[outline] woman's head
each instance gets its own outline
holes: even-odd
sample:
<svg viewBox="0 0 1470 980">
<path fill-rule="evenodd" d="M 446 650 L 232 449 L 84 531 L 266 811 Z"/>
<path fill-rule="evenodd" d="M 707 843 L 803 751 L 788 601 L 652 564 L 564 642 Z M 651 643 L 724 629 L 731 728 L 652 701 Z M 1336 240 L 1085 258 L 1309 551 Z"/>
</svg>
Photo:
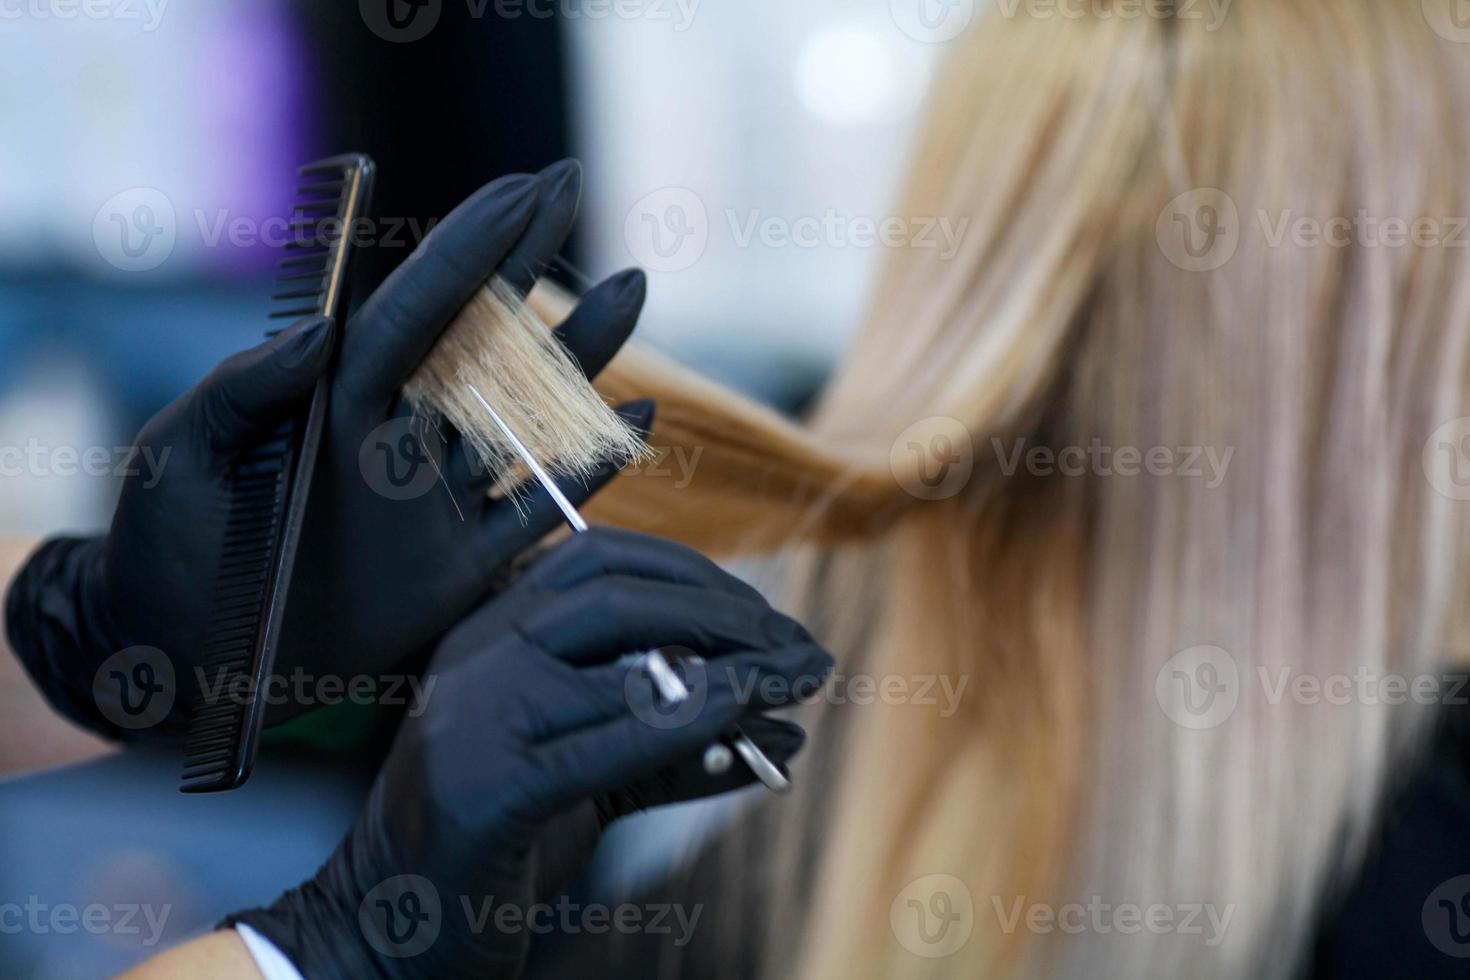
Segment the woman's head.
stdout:
<svg viewBox="0 0 1470 980">
<path fill-rule="evenodd" d="M 1330 885 L 1353 865 L 1391 767 L 1425 712 L 1389 703 L 1377 686 L 1463 657 L 1466 513 L 1434 475 L 1432 432 L 1465 414 L 1470 303 L 1470 53 L 1436 33 L 1454 0 L 1233 0 L 1219 20 L 1187 16 L 1201 5 L 1021 3 L 992 6 L 956 46 L 939 79 L 900 212 L 965 229 L 955 255 L 915 247 L 895 254 L 879 278 L 867 322 L 807 428 L 799 429 L 636 354 L 619 359 L 600 388 L 661 399 L 653 444 L 702 455 L 687 486 L 651 476 L 620 481 L 600 503 L 603 516 L 727 553 L 802 544 L 786 569 L 792 598 L 821 619 L 848 672 L 962 691 L 955 705 L 903 701 L 836 708 L 807 770 L 808 799 L 776 817 L 793 830 L 785 860 L 815 851 L 813 883 L 774 968 L 822 974 L 1282 975 L 1293 969 Z M 1028 929 L 1028 912 L 1097 904 L 1168 909 L 1174 928 L 1130 930 L 1106 916 L 1077 929 Z M 907 919 L 964 906 L 969 937 L 954 950 L 930 945 Z"/>
<path fill-rule="evenodd" d="M 1426 480 L 1421 455 L 1437 427 L 1466 413 L 1466 342 L 1470 319 L 1470 56 L 1430 28 L 1442 5 L 1351 0 L 1236 0 L 1216 31 L 1197 21 L 1122 14 L 1137 5 L 1094 3 L 1083 18 L 986 15 L 941 76 L 902 212 L 971 222 L 961 250 L 951 261 L 918 249 L 895 256 L 880 281 L 869 322 L 823 404 L 816 426 L 826 439 L 885 442 L 928 415 L 958 418 L 972 437 L 976 472 L 965 492 L 1005 520 L 1016 551 L 1052 571 L 1078 556 L 1078 644 L 1065 655 L 1012 667 L 1028 676 L 995 698 L 1025 697 L 1011 741 L 1055 747 L 1050 769 L 1026 775 L 1076 807 L 1030 864 L 1060 861 L 1044 902 L 1207 903 L 1232 917 L 1222 942 L 1208 950 L 1197 936 L 1035 936 L 1063 972 L 1204 975 L 1289 969 L 1329 876 L 1351 864 L 1398 738 L 1414 719 L 1367 693 L 1292 696 L 1293 685 L 1430 672 L 1452 656 L 1463 584 L 1464 513 Z M 976 942 L 998 942 L 994 899 L 1008 907 L 1022 892 L 983 885 L 975 892 Z M 973 848 L 969 871 L 1006 863 L 1005 849 L 1035 823 L 1024 802 L 1006 836 Z M 977 683 L 991 689 L 1006 645 L 982 630 L 970 635 Z M 853 870 L 832 872 L 816 907 L 861 884 Z M 971 573 L 982 597 L 1007 577 L 993 561 Z M 1071 610 L 1060 603 L 1036 617 L 1065 625 Z M 1072 711 L 1087 719 L 1082 731 L 1066 733 Z M 929 873 L 914 859 L 901 875 Z"/>
</svg>

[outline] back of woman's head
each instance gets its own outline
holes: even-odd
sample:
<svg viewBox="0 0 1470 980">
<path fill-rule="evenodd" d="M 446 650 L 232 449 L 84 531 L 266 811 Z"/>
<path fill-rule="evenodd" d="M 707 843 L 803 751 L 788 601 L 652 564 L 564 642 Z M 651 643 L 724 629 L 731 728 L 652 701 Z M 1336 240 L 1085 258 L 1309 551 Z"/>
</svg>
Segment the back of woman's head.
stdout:
<svg viewBox="0 0 1470 980">
<path fill-rule="evenodd" d="M 1470 51 L 1450 40 L 1448 0 L 1236 0 L 1228 4 L 1030 4 L 1021 0 L 985 12 L 935 82 L 931 114 L 900 213 L 964 228 L 957 253 L 914 247 L 895 253 L 879 278 L 869 318 L 806 431 L 628 358 L 605 381 L 608 391 L 666 396 L 653 444 L 704 453 L 689 485 L 631 479 L 608 493 L 605 515 L 710 547 L 767 551 L 791 537 L 807 546 L 792 574 L 793 593 L 822 613 L 848 669 L 904 680 L 938 674 L 963 692 L 954 708 L 911 701 L 842 709 L 841 738 L 819 739 L 808 802 L 781 815 L 788 824 L 826 817 L 806 914 L 794 915 L 798 971 L 827 975 L 970 975 L 1012 971 L 1081 976 L 1279 976 L 1297 966 L 1325 897 L 1357 859 L 1396 754 L 1412 744 L 1426 698 L 1384 694 L 1464 655 L 1466 510 L 1451 464 L 1470 428 L 1437 430 L 1465 414 L 1470 296 Z M 908 921 L 944 905 L 968 932 L 953 950 Z M 1122 920 L 1126 907 L 1165 909 L 1137 930 Z"/>
</svg>

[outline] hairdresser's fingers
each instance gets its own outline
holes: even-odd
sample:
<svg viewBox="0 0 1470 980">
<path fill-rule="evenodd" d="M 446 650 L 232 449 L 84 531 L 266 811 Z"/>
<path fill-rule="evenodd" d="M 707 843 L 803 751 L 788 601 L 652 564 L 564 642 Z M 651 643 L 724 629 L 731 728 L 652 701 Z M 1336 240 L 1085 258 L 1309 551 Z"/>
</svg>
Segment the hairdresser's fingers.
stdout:
<svg viewBox="0 0 1470 980">
<path fill-rule="evenodd" d="M 608 278 L 589 291 L 558 329 L 559 338 L 589 379 L 595 378 L 625 343 L 634 329 L 646 299 L 647 283 L 645 274 L 640 269 L 629 269 Z"/>
<path fill-rule="evenodd" d="M 540 743 L 631 713 L 651 726 L 663 728 L 688 725 L 713 699 L 717 704 L 725 691 L 731 691 L 744 712 L 757 712 L 781 708 L 816 694 L 830 669 L 831 659 L 821 648 L 808 644 L 797 644 L 772 650 L 746 651 L 728 655 L 715 662 L 683 663 L 678 667 L 689 695 L 679 704 L 663 704 L 643 663 L 627 657 L 614 663 L 580 667 L 554 660 L 538 667 L 538 683 L 526 685 L 517 699 L 526 719 L 525 737 Z"/>
<path fill-rule="evenodd" d="M 471 511 L 464 508 L 469 505 L 477 516 L 484 506 L 483 497 L 495 480 L 495 472 L 485 464 L 468 439 L 444 418 L 425 415 L 414 401 L 401 395 L 389 417 L 408 419 L 411 432 L 424 432 L 436 451 L 435 458 L 440 461 L 441 474 L 455 501 L 460 505 L 465 519 L 470 519 Z"/>
<path fill-rule="evenodd" d="M 673 763 L 702 749 L 738 718 L 738 706 L 727 700 L 716 710 L 707 711 L 686 728 L 659 730 L 632 716 L 624 716 L 545 743 L 530 750 L 529 761 L 548 776 L 540 780 L 542 796 L 532 802 L 535 810 L 557 809 L 588 796 L 604 794 L 634 782 L 650 779 Z"/>
<path fill-rule="evenodd" d="M 565 589 L 596 577 L 612 574 L 706 587 L 756 600 L 762 600 L 760 593 L 693 549 L 669 540 L 618 528 L 596 527 L 564 543 L 536 562 L 525 574 L 525 579 L 548 589 Z"/>
<path fill-rule="evenodd" d="M 678 723 L 700 709 L 712 690 L 730 686 L 748 711 L 777 710 L 808 699 L 819 691 L 833 664 L 830 654 L 812 642 L 796 642 L 772 649 L 712 653 L 711 659 L 677 660 L 672 649 L 665 651 L 665 657 L 684 683 L 689 695 L 681 704 L 654 708 L 654 713 L 643 711 L 643 705 L 631 705 L 635 698 L 652 698 L 654 689 L 648 669 L 640 658 L 623 657 L 614 662 L 572 668 L 586 689 L 613 692 L 603 703 L 604 714 L 584 720 L 583 724 L 609 717 L 631 706 L 653 724 Z"/>
<path fill-rule="evenodd" d="M 482 461 L 478 453 L 462 433 L 455 431 L 449 433 L 446 447 L 445 476 L 458 497 L 471 501 L 486 494 L 494 482 L 496 473 Z"/>
<path fill-rule="evenodd" d="M 536 215 L 502 265 L 498 273 L 518 294 L 525 295 L 550 264 L 569 236 L 577 214 L 582 186 L 582 168 L 576 160 L 566 159 L 549 166 L 537 175 L 539 189 Z"/>
<path fill-rule="evenodd" d="M 410 498 L 431 497 L 436 505 L 442 505 L 440 516 L 457 524 L 468 521 L 471 515 L 463 509 L 462 494 L 457 493 L 447 477 L 447 465 L 449 449 L 457 435 L 445 421 L 417 411 L 408 399 L 400 398 L 393 406 L 381 428 L 371 433 L 361 446 L 359 465 L 372 464 L 372 470 L 364 470 L 364 479 L 368 479 L 368 472 L 376 471 L 378 479 L 390 479 L 397 473 L 406 473 L 422 491 Z M 380 486 L 370 483 L 376 493 Z"/>
<path fill-rule="evenodd" d="M 479 499 L 465 499 L 461 506 L 466 514 L 478 507 L 484 511 L 479 517 L 479 541 L 470 541 L 476 554 L 482 557 L 486 577 L 485 588 L 492 592 L 503 586 L 506 569 L 514 559 L 548 535 L 566 525 L 566 518 L 542 486 L 533 482 L 523 486 L 521 498 L 487 500 L 482 488 Z M 456 625 L 441 647 L 441 653 L 456 658 L 473 653 L 505 632 L 512 613 L 497 601 L 486 602 Z M 619 468 L 610 463 L 581 482 L 566 477 L 557 486 L 576 508 L 619 475 Z M 638 431 L 646 431 L 655 408 L 651 400 L 626 404 L 618 409 L 620 416 Z M 517 577 L 516 585 L 527 590 L 552 588 L 536 581 L 532 574 L 544 562 L 543 558 Z M 585 535 L 575 535 L 561 547 L 578 542 Z M 463 457 L 456 465 L 467 467 L 473 465 Z"/>
<path fill-rule="evenodd" d="M 528 483 L 528 493 L 519 501 L 519 510 L 514 501 L 504 500 L 487 509 L 482 522 L 481 535 L 493 554 L 504 554 L 507 558 L 519 553 L 566 523 L 566 518 L 544 487 Z M 619 464 L 607 464 L 582 481 L 568 476 L 557 480 L 558 487 L 573 506 L 579 508 L 622 471 Z M 657 408 L 653 401 L 644 399 L 627 403 L 616 409 L 617 413 L 628 425 L 646 439 Z"/>
<path fill-rule="evenodd" d="M 520 486 L 517 499 L 499 499 L 491 502 L 482 516 L 480 533 L 487 554 L 495 556 L 497 561 L 509 560 L 557 530 L 568 526 L 567 520 L 546 489 L 532 478 Z M 606 463 L 585 477 L 563 476 L 556 478 L 557 487 L 572 506 L 579 509 L 591 497 L 618 476 L 622 468 L 614 463 Z"/>
<path fill-rule="evenodd" d="M 496 526 L 487 532 L 494 536 L 504 535 L 503 540 L 515 541 L 531 533 L 535 535 L 530 541 L 539 540 L 565 520 L 544 489 L 533 481 L 528 481 L 525 487 L 528 496 L 520 502 L 520 512 L 512 501 L 504 501 L 490 513 L 487 522 Z M 457 493 L 475 503 L 474 497 L 486 495 L 497 479 L 498 472 L 483 461 L 473 445 L 459 432 L 449 432 L 446 456 L 445 476 Z M 582 481 L 568 477 L 558 483 L 563 493 L 578 507 L 616 475 L 620 467 L 601 467 Z M 616 411 L 645 440 L 652 423 L 653 403 L 647 399 L 621 405 Z M 545 518 L 548 526 L 532 526 L 540 511 L 548 508 Z M 506 519 L 515 516 L 514 526 Z"/>
<path fill-rule="evenodd" d="M 452 317 L 506 258 L 526 229 L 537 206 L 539 181 L 529 175 L 514 175 L 487 184 L 453 211 L 368 299 L 345 333 L 337 379 L 345 391 L 372 404 L 391 396 L 417 367 Z"/>
<path fill-rule="evenodd" d="M 626 652 L 661 647 L 685 647 L 702 656 L 711 657 L 727 651 L 768 649 L 796 642 L 811 642 L 810 635 L 796 622 L 763 602 L 703 588 L 620 576 L 605 576 L 549 596 L 519 622 L 524 635 L 539 637 L 540 648 L 555 658 L 584 664 L 610 660 Z"/>
<path fill-rule="evenodd" d="M 327 366 L 332 347 L 333 322 L 327 318 L 314 317 L 300 320 L 267 342 L 234 355 L 222 362 L 196 387 L 185 403 L 187 423 L 204 442 L 220 453 L 231 453 L 246 448 L 284 421 L 308 395 Z"/>
<path fill-rule="evenodd" d="M 754 772 L 736 756 L 722 773 L 708 773 L 704 765 L 704 752 L 700 751 L 679 760 L 650 778 L 636 781 L 606 795 L 607 817 L 616 818 L 663 805 L 710 797 L 740 789 L 757 781 Z M 784 775 L 789 775 L 789 763 L 806 744 L 806 732 L 796 723 L 760 715 L 745 715 L 739 722 L 741 730 Z M 726 737 L 721 737 L 720 742 L 733 754 Z"/>
<path fill-rule="evenodd" d="M 705 702 L 697 713 L 679 725 L 652 724 L 633 709 L 619 717 L 541 743 L 531 750 L 531 760 L 544 772 L 557 774 L 558 779 L 542 781 L 553 797 L 541 802 L 561 806 L 583 796 L 613 791 L 658 776 L 669 767 L 702 754 L 708 745 L 749 712 L 732 686 L 712 682 Z"/>
</svg>

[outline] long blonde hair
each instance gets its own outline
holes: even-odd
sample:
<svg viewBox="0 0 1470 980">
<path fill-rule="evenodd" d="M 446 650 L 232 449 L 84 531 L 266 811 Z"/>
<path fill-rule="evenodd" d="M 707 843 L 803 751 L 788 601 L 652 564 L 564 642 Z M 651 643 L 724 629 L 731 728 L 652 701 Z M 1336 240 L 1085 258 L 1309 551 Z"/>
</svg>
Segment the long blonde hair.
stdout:
<svg viewBox="0 0 1470 980">
<path fill-rule="evenodd" d="M 1082 16 L 981 15 L 942 73 L 900 213 L 970 220 L 958 254 L 899 250 L 883 269 L 867 321 L 809 424 L 797 426 L 641 351 L 621 354 L 597 384 L 609 398 L 653 395 L 661 404 L 651 443 L 699 460 L 689 484 L 653 474 L 618 481 L 594 503 L 595 518 L 681 539 L 721 555 L 782 555 L 786 603 L 811 618 L 845 670 L 882 678 L 969 677 L 956 711 L 917 701 L 815 709 L 817 734 L 795 803 L 768 808 L 780 840 L 766 839 L 769 897 L 767 973 L 808 976 L 1287 976 L 1300 967 L 1315 917 L 1359 859 L 1391 771 L 1428 713 L 1383 697 L 1311 698 L 1282 680 L 1425 675 L 1464 652 L 1466 505 L 1438 492 L 1421 459 L 1431 432 L 1466 413 L 1470 262 L 1455 240 L 1470 209 L 1470 53 L 1431 30 L 1439 0 L 1237 0 L 1215 28 L 1173 17 L 1127 16 L 1105 1 Z M 927 912 L 955 919 L 959 945 L 925 949 L 903 920 Z M 1173 684 L 1205 679 L 1224 707 L 1195 718 Z M 957 488 L 929 493 L 936 462 L 973 467 Z M 1101 448 L 1112 454 L 1064 472 L 1055 453 Z M 1123 921 L 1124 905 L 1166 908 L 1170 920 Z M 1389 241 L 1388 218 L 1419 228 L 1407 241 Z M 1337 233 L 1332 243 L 1299 233 L 1313 221 Z"/>
</svg>

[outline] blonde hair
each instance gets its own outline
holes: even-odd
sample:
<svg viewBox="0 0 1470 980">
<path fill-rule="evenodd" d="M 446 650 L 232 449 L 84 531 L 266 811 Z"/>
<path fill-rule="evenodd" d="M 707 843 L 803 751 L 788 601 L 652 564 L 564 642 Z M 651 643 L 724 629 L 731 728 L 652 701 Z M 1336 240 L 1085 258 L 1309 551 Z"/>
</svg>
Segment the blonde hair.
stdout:
<svg viewBox="0 0 1470 980">
<path fill-rule="evenodd" d="M 593 502 L 594 518 L 677 538 L 722 555 L 780 553 L 788 605 L 808 617 L 848 673 L 972 678 L 952 715 L 920 703 L 814 708 L 817 737 L 798 770 L 799 798 L 763 811 L 778 835 L 761 839 L 765 878 L 746 869 L 728 887 L 766 888 L 767 972 L 808 976 L 1289 976 L 1301 967 L 1317 914 L 1357 864 L 1390 775 L 1429 713 L 1359 697 L 1345 704 L 1270 696 L 1282 678 L 1415 675 L 1464 657 L 1465 509 L 1426 481 L 1420 455 L 1435 428 L 1465 413 L 1470 261 L 1449 242 L 1327 245 L 1272 233 L 1282 216 L 1441 219 L 1470 214 L 1470 57 L 1432 32 L 1418 3 L 1376 0 L 1236 0 L 1217 30 L 1174 18 L 1108 16 L 1105 3 L 1083 18 L 982 15 L 942 73 L 900 213 L 970 218 L 969 233 L 952 259 L 919 248 L 894 253 L 878 281 L 870 315 L 809 425 L 797 426 L 639 350 L 618 356 L 596 385 L 606 397 L 654 396 L 660 404 L 651 444 L 702 453 L 690 483 L 648 476 L 617 481 Z M 1062 472 L 1006 464 L 1018 439 L 1024 447 L 1213 448 L 1228 464 L 1215 482 L 1172 473 Z M 1206 935 L 1111 928 L 1028 930 L 1027 909 L 1089 902 L 1200 909 Z M 971 912 L 967 940 L 933 958 L 906 933 L 904 896 L 954 879 Z M 943 500 L 916 495 L 935 445 L 904 432 L 949 418 L 969 436 L 973 474 Z M 1233 710 L 1203 726 L 1180 714 L 1170 671 L 1198 665 L 1197 654 L 1235 674 Z M 1200 258 L 1169 237 L 1203 200 L 1236 232 L 1229 252 Z"/>
<path fill-rule="evenodd" d="M 480 404 L 483 397 L 533 456 L 555 475 L 585 478 L 607 463 L 622 464 L 645 457 L 646 449 L 639 437 L 587 384 L 577 365 L 540 318 L 505 281 L 495 278 L 479 289 L 444 332 L 403 389 L 413 406 L 433 425 L 446 421 L 464 436 L 480 463 L 489 469 L 497 493 L 514 495 L 527 473 L 510 442 Z"/>
</svg>

